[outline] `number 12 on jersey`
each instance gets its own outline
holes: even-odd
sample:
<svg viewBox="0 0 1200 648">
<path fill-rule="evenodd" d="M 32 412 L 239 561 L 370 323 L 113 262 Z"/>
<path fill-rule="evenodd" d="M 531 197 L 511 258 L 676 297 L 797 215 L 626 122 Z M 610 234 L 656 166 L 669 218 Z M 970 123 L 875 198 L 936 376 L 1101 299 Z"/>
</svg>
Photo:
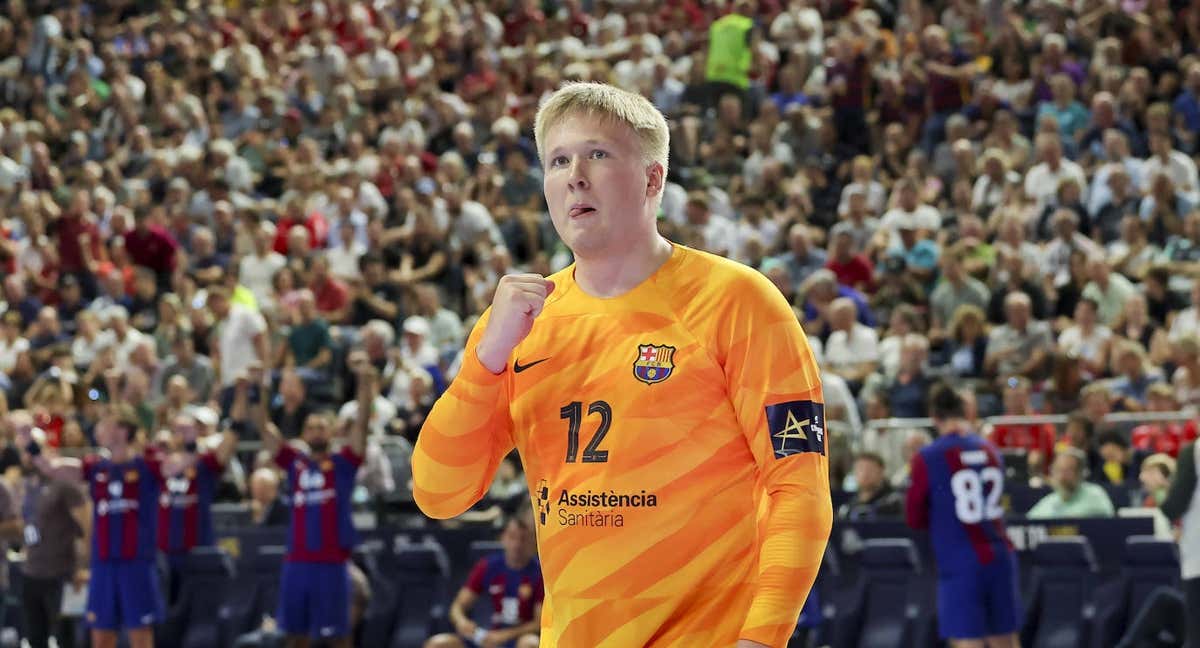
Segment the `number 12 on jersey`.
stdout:
<svg viewBox="0 0 1200 648">
<path fill-rule="evenodd" d="M 599 426 L 584 450 L 582 458 L 582 463 L 605 463 L 608 459 L 608 451 L 598 449 L 608 431 L 612 421 L 612 407 L 606 402 L 601 400 L 590 403 L 587 408 L 587 415 L 600 414 Z M 568 420 L 568 444 L 565 463 L 575 463 L 578 455 L 580 429 L 582 424 L 583 414 L 583 404 L 577 400 L 560 408 L 560 418 Z"/>
<path fill-rule="evenodd" d="M 999 519 L 1004 515 L 1000 501 L 1003 490 L 1003 474 L 998 467 L 988 466 L 978 471 L 969 468 L 961 469 L 951 476 L 951 487 L 955 500 L 956 517 L 964 524 L 977 524 L 985 520 Z"/>
</svg>

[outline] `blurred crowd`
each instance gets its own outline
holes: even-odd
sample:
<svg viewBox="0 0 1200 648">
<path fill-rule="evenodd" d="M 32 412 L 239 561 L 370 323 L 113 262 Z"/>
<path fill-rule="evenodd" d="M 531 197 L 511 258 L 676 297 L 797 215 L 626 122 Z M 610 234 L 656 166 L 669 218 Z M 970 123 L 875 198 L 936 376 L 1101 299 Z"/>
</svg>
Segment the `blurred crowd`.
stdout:
<svg viewBox="0 0 1200 648">
<path fill-rule="evenodd" d="M 320 1 L 312 3 L 7 1 L 0 12 L 0 248 L 4 305 L 0 325 L 0 383 L 8 410 L 26 409 L 65 453 L 88 448 L 99 403 L 132 403 L 152 436 L 177 424 L 220 430 L 241 381 L 291 439 L 309 411 L 328 407 L 353 420 L 354 364 L 366 360 L 382 374 L 363 486 L 367 496 L 406 489 L 408 456 L 425 414 L 457 369 L 464 339 L 505 272 L 553 273 L 571 262 L 546 213 L 531 127 L 539 100 L 567 80 L 598 80 L 641 91 L 667 114 L 671 128 L 670 178 L 659 217 L 670 239 L 758 267 L 791 300 L 821 363 L 831 418 L 841 420 L 843 448 L 868 450 L 897 475 L 923 438 L 919 430 L 886 433 L 868 425 L 877 419 L 924 417 L 929 385 L 947 375 L 968 388 L 975 417 L 1072 413 L 1071 425 L 988 426 L 999 446 L 1027 450 L 1034 475 L 1047 471 L 1058 447 L 1073 446 L 1095 458 L 1109 412 L 1180 411 L 1200 398 L 1200 187 L 1196 159 L 1200 121 L 1200 3 L 1195 0 L 818 0 L 710 2 L 675 0 Z M 1195 424 L 1154 423 L 1116 437 L 1128 448 L 1171 456 L 1196 435 Z M 520 498 L 519 466 L 510 461 L 497 480 L 496 499 Z M 226 496 L 245 498 L 253 480 L 247 465 Z"/>
</svg>

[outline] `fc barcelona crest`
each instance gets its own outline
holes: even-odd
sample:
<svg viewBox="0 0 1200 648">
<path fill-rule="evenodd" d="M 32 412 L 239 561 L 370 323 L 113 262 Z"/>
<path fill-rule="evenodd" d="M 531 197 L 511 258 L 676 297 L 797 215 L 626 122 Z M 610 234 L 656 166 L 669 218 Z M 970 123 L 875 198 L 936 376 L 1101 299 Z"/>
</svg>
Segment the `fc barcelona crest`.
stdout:
<svg viewBox="0 0 1200 648">
<path fill-rule="evenodd" d="M 638 353 L 633 365 L 634 375 L 640 381 L 649 385 L 664 381 L 672 375 L 674 367 L 673 358 L 676 347 L 661 345 L 644 345 L 638 344 Z"/>
</svg>

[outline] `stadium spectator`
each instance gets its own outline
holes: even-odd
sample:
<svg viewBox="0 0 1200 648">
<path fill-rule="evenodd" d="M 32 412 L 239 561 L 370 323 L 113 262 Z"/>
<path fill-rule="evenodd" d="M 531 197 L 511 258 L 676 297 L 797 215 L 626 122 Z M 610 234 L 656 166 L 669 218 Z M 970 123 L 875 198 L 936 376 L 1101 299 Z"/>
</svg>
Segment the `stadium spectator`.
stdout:
<svg viewBox="0 0 1200 648">
<path fill-rule="evenodd" d="M 1003 423 L 994 425 L 989 434 L 990 440 L 1000 449 L 1020 449 L 1025 450 L 1032 473 L 1044 473 L 1051 465 L 1055 455 L 1055 433 L 1054 426 L 1047 423 Z M 1003 416 L 1026 417 L 1035 415 L 1030 393 L 1031 385 L 1028 380 L 1016 376 L 1006 382 L 1003 394 Z"/>
<path fill-rule="evenodd" d="M 63 647 L 75 646 L 74 618 L 63 616 L 62 603 L 64 588 L 82 586 L 89 579 L 84 564 L 89 554 L 88 547 L 92 530 L 91 511 L 83 491 L 77 484 L 57 477 L 54 473 L 38 470 L 34 458 L 40 454 L 53 459 L 57 451 L 48 444 L 44 432 L 34 427 L 34 420 L 27 411 L 15 410 L 7 416 L 26 474 L 18 483 L 17 493 L 21 501 L 21 518 L 25 524 L 22 538 L 25 549 L 25 560 L 21 567 L 23 582 L 21 603 L 25 638 L 32 648 L 48 648 L 51 636 Z M 22 439 L 34 443 L 22 445 Z"/>
<path fill-rule="evenodd" d="M 1011 376 L 1035 379 L 1045 370 L 1053 344 L 1050 327 L 1046 322 L 1032 320 L 1032 304 L 1029 296 L 1021 292 L 1008 293 L 1004 300 L 1005 324 L 992 330 L 989 335 L 987 350 L 984 363 L 985 371 L 993 375 L 1004 378 Z"/>
<path fill-rule="evenodd" d="M 1147 457 L 1142 462 L 1139 477 L 1143 495 L 1142 506 L 1159 508 L 1165 499 L 1176 464 L 1174 458 L 1160 453 Z"/>
<path fill-rule="evenodd" d="M 1106 492 L 1098 485 L 1085 480 L 1087 469 L 1087 458 L 1082 452 L 1072 448 L 1068 448 L 1056 455 L 1051 466 L 1051 481 L 1054 491 L 1046 495 L 1033 506 L 1027 514 L 1028 519 L 1037 519 L 1085 517 L 1112 517 L 1115 513 L 1112 502 Z"/>
<path fill-rule="evenodd" d="M 1172 458 L 1177 457 L 1180 449 L 1183 445 L 1196 439 L 1197 429 L 1194 419 L 1180 422 L 1165 421 L 1142 424 L 1134 428 L 1131 433 L 1131 445 L 1135 450 L 1150 453 L 1163 453 Z M 1147 411 L 1164 413 L 1178 411 L 1179 407 L 1172 388 L 1168 384 L 1160 382 L 1150 386 L 1147 390 Z"/>
<path fill-rule="evenodd" d="M 1121 433 L 1110 430 L 1099 435 L 1096 440 L 1096 445 L 1101 461 L 1101 472 L 1094 478 L 1099 482 L 1121 487 L 1129 487 L 1135 485 L 1137 481 L 1139 456 L 1132 450 L 1129 440 Z"/>
<path fill-rule="evenodd" d="M 1186 603 L 1184 614 L 1186 621 L 1188 642 L 1195 636 L 1200 636 L 1200 589 L 1200 557 L 1196 553 L 1200 548 L 1200 519 L 1197 515 L 1197 509 L 1200 505 L 1200 482 L 1197 478 L 1199 457 L 1196 453 L 1196 442 L 1184 446 L 1180 453 L 1176 472 L 1161 507 L 1162 512 L 1172 521 L 1181 521 L 1179 540 L 1184 596 Z"/>
<path fill-rule="evenodd" d="M 534 535 L 534 519 L 532 510 L 526 506 L 509 517 L 500 536 L 501 551 L 481 559 L 472 569 L 467 581 L 458 592 L 449 608 L 449 617 L 456 633 L 437 634 L 424 643 L 425 648 L 463 648 L 469 645 L 520 648 L 537 648 L 540 628 L 541 610 L 544 590 Z M 480 626 L 474 620 L 473 608 L 485 596 L 490 604 L 489 627 Z"/>
<path fill-rule="evenodd" d="M 853 475 L 856 488 L 854 497 L 839 508 L 838 515 L 841 519 L 858 520 L 869 520 L 894 517 L 899 517 L 903 511 L 903 495 L 893 490 L 891 483 L 886 479 L 887 469 L 883 459 L 880 455 L 869 452 L 861 452 L 856 455 L 853 466 Z"/>
</svg>

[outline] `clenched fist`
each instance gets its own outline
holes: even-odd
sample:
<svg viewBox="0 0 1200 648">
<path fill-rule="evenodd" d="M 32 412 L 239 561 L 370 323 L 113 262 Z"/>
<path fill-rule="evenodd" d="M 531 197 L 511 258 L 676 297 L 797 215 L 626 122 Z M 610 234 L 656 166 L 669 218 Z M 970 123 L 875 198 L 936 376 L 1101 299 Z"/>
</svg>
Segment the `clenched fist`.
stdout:
<svg viewBox="0 0 1200 648">
<path fill-rule="evenodd" d="M 489 321 L 476 349 L 476 353 L 481 363 L 493 373 L 498 374 L 502 372 L 512 351 L 529 333 L 536 318 L 541 314 L 545 300 L 554 291 L 554 283 L 538 274 L 508 274 L 499 280 L 494 297 Z"/>
</svg>

